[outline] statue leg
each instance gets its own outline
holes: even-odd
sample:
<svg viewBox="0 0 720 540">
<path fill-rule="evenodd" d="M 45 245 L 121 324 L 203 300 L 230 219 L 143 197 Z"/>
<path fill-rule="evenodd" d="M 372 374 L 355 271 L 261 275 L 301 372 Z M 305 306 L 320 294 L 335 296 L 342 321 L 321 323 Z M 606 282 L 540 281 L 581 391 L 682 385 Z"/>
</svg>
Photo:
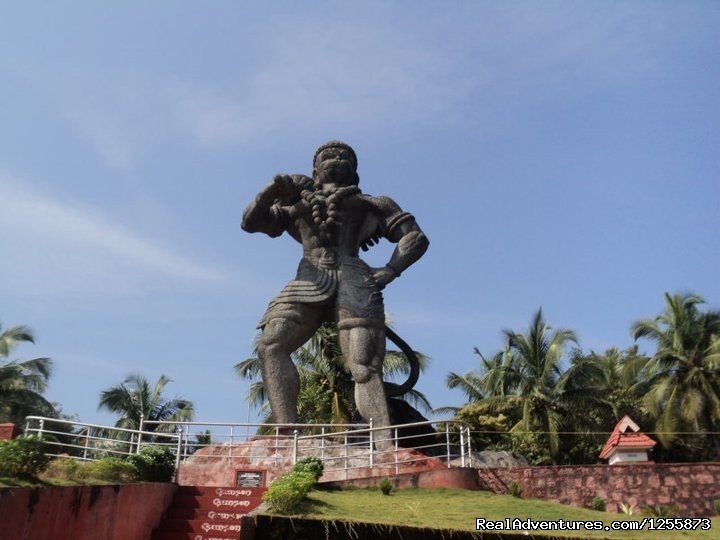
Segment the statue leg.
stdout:
<svg viewBox="0 0 720 540">
<path fill-rule="evenodd" d="M 274 318 L 269 321 L 262 331 L 258 345 L 258 355 L 260 362 L 263 382 L 266 390 L 275 422 L 281 424 L 291 424 L 297 422 L 297 402 L 300 384 L 298 372 L 289 355 L 311 338 L 318 326 L 311 324 L 306 324 L 283 318 Z"/>
<path fill-rule="evenodd" d="M 390 426 L 389 408 L 383 385 L 382 374 L 382 367 L 385 354 L 385 336 L 384 329 L 368 327 L 357 327 L 345 328 L 341 326 L 339 333 L 340 346 L 344 357 L 355 381 L 355 400 L 358 410 L 367 422 L 372 418 L 374 426 Z M 374 433 L 376 449 L 383 450 L 392 448 L 391 430 L 382 430 Z"/>
</svg>

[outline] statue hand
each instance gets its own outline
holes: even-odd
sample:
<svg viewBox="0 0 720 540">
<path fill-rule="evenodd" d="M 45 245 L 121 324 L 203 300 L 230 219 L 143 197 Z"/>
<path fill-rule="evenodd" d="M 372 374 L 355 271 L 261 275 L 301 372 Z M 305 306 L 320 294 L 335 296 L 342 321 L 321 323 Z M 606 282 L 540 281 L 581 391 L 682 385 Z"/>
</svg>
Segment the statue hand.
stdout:
<svg viewBox="0 0 720 540">
<path fill-rule="evenodd" d="M 295 190 L 293 179 L 288 174 L 278 174 L 273 177 L 272 181 L 268 184 L 260 194 L 261 198 L 268 202 L 272 202 L 276 199 L 288 199 L 294 194 Z"/>
<path fill-rule="evenodd" d="M 395 272 L 386 266 L 386 267 L 372 269 L 373 278 L 376 283 L 381 290 L 385 288 L 385 286 L 391 282 L 397 277 Z"/>
</svg>

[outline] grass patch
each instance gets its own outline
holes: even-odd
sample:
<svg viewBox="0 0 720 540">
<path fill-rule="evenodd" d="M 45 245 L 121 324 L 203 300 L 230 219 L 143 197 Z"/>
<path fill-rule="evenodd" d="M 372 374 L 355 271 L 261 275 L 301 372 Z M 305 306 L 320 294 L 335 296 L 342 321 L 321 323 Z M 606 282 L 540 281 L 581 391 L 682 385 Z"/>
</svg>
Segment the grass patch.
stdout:
<svg viewBox="0 0 720 540">
<path fill-rule="evenodd" d="M 342 490 L 314 490 L 308 496 L 308 500 L 302 509 L 302 516 L 313 518 L 448 529 L 475 531 L 475 517 L 483 517 L 490 520 L 502 520 L 506 517 L 539 520 L 601 520 L 607 523 L 614 520 L 642 520 L 642 517 L 611 513 L 605 513 L 538 500 L 519 499 L 511 496 L 495 495 L 487 492 L 440 488 L 436 489 L 403 489 L 395 491 L 389 496 L 383 496 L 378 489 L 347 488 Z M 671 539 L 691 538 L 701 540 L 716 540 L 720 525 L 720 517 L 713 517 L 711 531 L 620 531 L 565 532 L 566 536 L 594 538 Z M 561 537 L 563 532 L 553 531 L 545 534 Z"/>
<path fill-rule="evenodd" d="M 42 479 L 31 477 L 24 478 L 16 477 L 0 477 L 0 487 L 44 487 L 53 486 L 76 485 L 75 483 L 59 479 L 49 478 Z"/>
</svg>

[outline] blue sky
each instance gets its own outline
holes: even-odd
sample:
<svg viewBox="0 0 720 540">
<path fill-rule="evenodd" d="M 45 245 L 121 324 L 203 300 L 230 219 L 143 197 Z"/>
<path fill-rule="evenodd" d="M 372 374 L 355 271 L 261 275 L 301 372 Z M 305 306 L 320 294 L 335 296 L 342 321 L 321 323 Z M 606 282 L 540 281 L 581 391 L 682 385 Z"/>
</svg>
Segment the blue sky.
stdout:
<svg viewBox="0 0 720 540">
<path fill-rule="evenodd" d="M 348 141 L 357 151 L 363 192 L 388 195 L 413 214 L 432 242 L 427 255 L 385 291 L 386 307 L 399 334 L 433 361 L 418 385 L 435 406 L 462 404 L 462 395 L 445 389 L 445 374 L 479 367 L 473 346 L 490 355 L 502 347 L 502 328 L 524 329 L 540 305 L 551 325 L 575 329 L 585 350 L 630 346 L 629 324 L 660 312 L 663 292 L 697 291 L 716 309 L 720 304 L 720 174 L 720 4 L 713 2 L 215 2 L 130 3 L 32 2 L 0 7 L 0 320 L 5 327 L 24 323 L 34 329 L 38 343 L 17 348 L 15 357 L 51 356 L 56 368 L 46 396 L 86 421 L 113 421 L 111 414 L 96 411 L 99 392 L 137 371 L 154 380 L 163 372 L 174 380 L 167 391 L 194 400 L 199 421 L 245 421 L 247 384 L 233 376 L 232 365 L 250 355 L 255 327 L 268 302 L 294 274 L 301 248 L 290 239 L 246 234 L 238 227 L 243 208 L 276 172 L 309 174 L 315 147 L 332 137 Z M 370 264 L 384 265 L 392 249 L 386 242 L 367 255 Z"/>
</svg>

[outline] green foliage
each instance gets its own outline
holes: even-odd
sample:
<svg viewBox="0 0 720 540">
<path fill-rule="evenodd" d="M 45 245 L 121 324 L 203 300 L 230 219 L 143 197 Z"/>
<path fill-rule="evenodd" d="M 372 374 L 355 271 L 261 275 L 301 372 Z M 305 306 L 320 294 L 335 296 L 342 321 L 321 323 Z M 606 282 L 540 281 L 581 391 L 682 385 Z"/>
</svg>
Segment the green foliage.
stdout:
<svg viewBox="0 0 720 540">
<path fill-rule="evenodd" d="M 13 349 L 22 342 L 34 343 L 34 338 L 31 330 L 24 326 L 11 327 L 3 331 L 0 325 L 0 423 L 9 422 L 21 425 L 27 415 L 54 416 L 54 408 L 42 395 L 46 387 L 51 374 L 52 362 L 49 358 L 39 358 L 22 361 L 18 360 L 12 361 L 7 360 Z"/>
<path fill-rule="evenodd" d="M 298 461 L 294 466 L 292 470 L 294 472 L 306 472 L 312 474 L 316 482 L 319 480 L 323 473 L 324 467 L 322 460 L 316 457 L 307 457 Z"/>
<path fill-rule="evenodd" d="M 127 377 L 123 383 L 117 386 L 111 387 L 101 392 L 98 409 L 106 409 L 121 416 L 115 425 L 122 428 L 131 429 L 139 429 L 141 417 L 147 420 L 172 422 L 177 421 L 191 421 L 194 416 L 194 407 L 192 402 L 178 397 L 171 399 L 167 399 L 162 395 L 165 388 L 172 380 L 162 374 L 152 387 L 146 377 L 139 374 L 134 374 Z M 164 426 L 160 429 L 154 424 L 150 424 L 144 427 L 145 431 L 166 430 L 173 430 L 172 426 Z"/>
<path fill-rule="evenodd" d="M 63 457 L 52 460 L 44 473 L 43 478 L 49 478 L 58 479 L 80 483 L 86 482 L 97 483 L 119 483 L 136 481 L 138 477 L 138 472 L 135 466 L 128 460 L 112 457 L 105 457 L 96 461 L 88 461 L 84 462 L 76 459 Z"/>
<path fill-rule="evenodd" d="M 273 481 L 263 495 L 263 501 L 269 502 L 275 512 L 282 514 L 290 514 L 298 511 L 305 498 L 316 482 L 316 478 L 314 472 L 302 471 L 295 471 L 281 476 Z"/>
<path fill-rule="evenodd" d="M 677 506 L 673 504 L 667 505 L 650 505 L 643 507 L 643 515 L 651 517 L 673 517 L 677 516 L 678 510 Z"/>
<path fill-rule="evenodd" d="M 657 346 L 656 353 L 644 364 L 645 390 L 643 404 L 656 420 L 656 428 L 663 446 L 672 447 L 679 442 L 678 432 L 720 432 L 720 385 L 718 381 L 720 374 L 720 311 L 702 311 L 698 308 L 705 301 L 697 295 L 671 295 L 665 293 L 665 310 L 655 318 L 638 321 L 632 326 L 632 334 L 635 339 L 644 338 L 653 341 Z M 708 435 L 715 447 L 715 460 L 720 456 L 720 435 Z"/>
<path fill-rule="evenodd" d="M 635 508 L 632 504 L 620 503 L 619 502 L 619 507 L 620 513 L 625 514 L 623 515 L 631 516 L 635 514 Z"/>
<path fill-rule="evenodd" d="M 388 478 L 384 478 L 379 482 L 379 487 L 383 495 L 390 495 L 393 489 L 393 485 L 392 484 Z"/>
<path fill-rule="evenodd" d="M 511 481 L 508 486 L 508 493 L 512 496 L 517 498 L 521 498 L 522 495 L 522 491 L 517 481 Z"/>
<path fill-rule="evenodd" d="M 624 349 L 613 347 L 601 354 L 574 349 L 567 359 L 563 358 L 567 346 L 577 340 L 570 330 L 554 330 L 544 322 L 541 310 L 536 313 L 528 330 L 523 333 L 505 329 L 506 347 L 489 359 L 475 350 L 481 360 L 480 371 L 463 374 L 448 373 L 447 386 L 462 390 L 472 403 L 456 410 L 456 418 L 471 426 L 474 448 L 484 450 L 511 450 L 525 456 L 532 465 L 596 463 L 608 434 L 623 416 L 628 415 L 649 433 L 653 426 L 661 444 L 653 451 L 655 461 L 712 461 L 720 459 L 720 383 L 720 311 L 702 309 L 703 299 L 696 295 L 665 294 L 665 309 L 657 318 L 637 321 L 631 330 L 634 339 L 648 339 L 658 347 L 650 357 L 639 353 L 637 345 Z"/>
<path fill-rule="evenodd" d="M 716 499 L 715 501 L 714 499 L 714 507 L 717 515 L 720 515 L 720 499 Z"/>
<path fill-rule="evenodd" d="M 480 401 L 465 405 L 455 414 L 455 419 L 471 427 L 472 444 L 474 449 L 485 450 L 512 450 L 512 441 L 507 434 L 510 430 L 521 418 L 521 410 L 510 403 L 499 403 L 494 405 L 485 401 Z"/>
<path fill-rule="evenodd" d="M 549 465 L 554 462 L 550 453 L 550 447 L 546 434 L 526 433 L 511 433 L 511 437 L 512 451 L 516 454 L 524 456 L 532 465 Z"/>
<path fill-rule="evenodd" d="M 81 470 L 84 464 L 79 460 L 68 457 L 60 457 L 50 461 L 44 473 L 44 477 L 71 481 L 75 481 L 81 478 Z"/>
<path fill-rule="evenodd" d="M 143 446 L 138 454 L 131 455 L 129 458 L 130 463 L 135 466 L 140 480 L 151 482 L 167 482 L 172 479 L 175 469 L 175 457 L 171 450 L 164 446 Z"/>
<path fill-rule="evenodd" d="M 35 476 L 44 471 L 51 459 L 46 455 L 47 448 L 47 444 L 43 441 L 35 437 L 19 437 L 15 439 L 6 441 L 0 441 L 0 476 L 17 476 L 21 477 L 30 476 Z"/>
<path fill-rule="evenodd" d="M 138 470 L 130 461 L 112 457 L 105 457 L 99 460 L 90 462 L 83 465 L 80 470 L 81 474 L 79 479 L 89 479 L 99 481 L 104 481 L 113 483 L 124 482 L 130 482 L 136 480 L 138 476 Z"/>
<path fill-rule="evenodd" d="M 606 510 L 606 503 L 604 499 L 599 496 L 596 496 L 592 499 L 591 504 L 591 508 L 596 511 L 605 512 Z"/>
</svg>

